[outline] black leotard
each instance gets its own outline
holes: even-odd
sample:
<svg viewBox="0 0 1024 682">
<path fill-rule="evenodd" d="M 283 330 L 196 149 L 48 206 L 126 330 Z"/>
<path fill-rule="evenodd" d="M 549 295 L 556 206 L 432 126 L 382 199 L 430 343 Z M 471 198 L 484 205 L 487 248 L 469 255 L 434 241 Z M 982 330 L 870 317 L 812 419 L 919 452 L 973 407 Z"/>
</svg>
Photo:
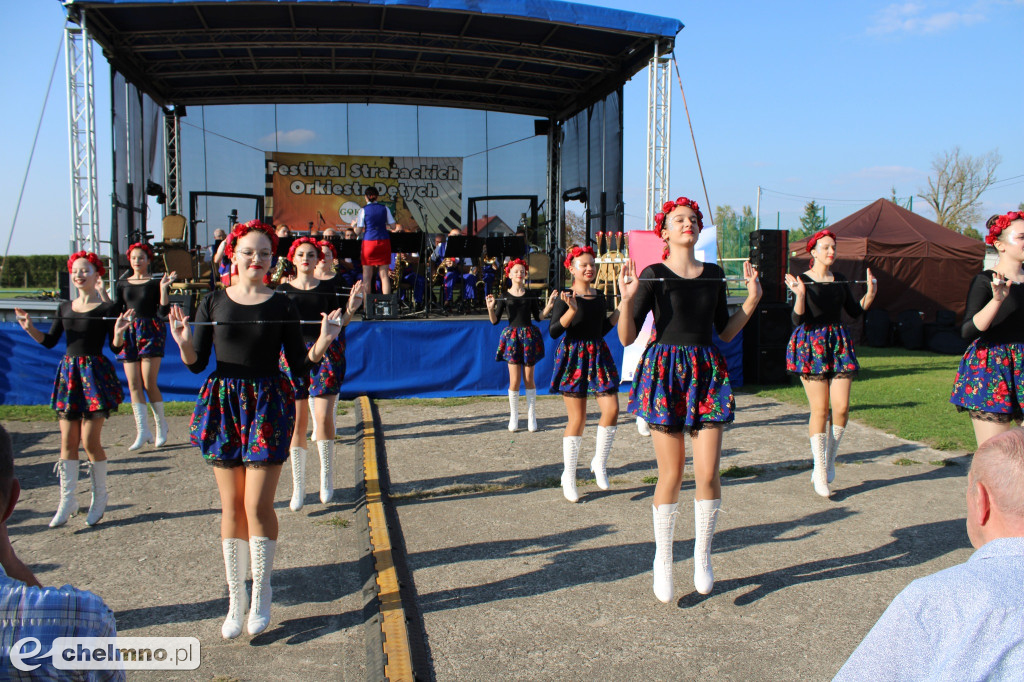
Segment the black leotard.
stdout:
<svg viewBox="0 0 1024 682">
<path fill-rule="evenodd" d="M 992 323 L 986 331 L 978 330 L 972 319 L 992 298 L 991 285 L 994 271 L 985 270 L 972 280 L 968 293 L 962 327 L 962 336 L 966 339 L 979 338 L 990 344 L 1024 343 L 1024 284 L 1011 284 L 1006 298 L 1002 303 Z"/>
<path fill-rule="evenodd" d="M 798 276 L 804 283 L 806 293 L 804 314 L 797 314 L 794 309 L 791 317 L 794 325 L 802 324 L 809 328 L 817 328 L 841 323 L 841 312 L 844 308 L 850 316 L 857 317 L 865 313 L 859 302 L 853 294 L 845 277 L 838 273 L 832 273 L 836 283 L 819 283 L 804 273 Z"/>
<path fill-rule="evenodd" d="M 285 321 L 281 324 L 228 324 L 217 326 L 196 325 L 192 334 L 197 359 L 187 367 L 194 373 L 201 373 L 207 365 L 212 351 L 216 350 L 217 366 L 216 373 L 223 377 L 249 379 L 273 376 L 279 373 L 279 355 L 283 346 L 289 366 L 296 372 L 308 371 L 314 364 L 309 362 L 299 323 L 299 314 L 294 304 L 287 296 L 275 294 L 261 304 L 245 305 L 234 302 L 223 289 L 206 295 L 200 303 L 195 322 L 211 321 L 222 322 Z"/>
<path fill-rule="evenodd" d="M 506 291 L 506 298 L 495 301 L 494 311 L 497 320 L 494 324 L 498 323 L 507 308 L 510 327 L 527 327 L 531 325 L 533 320 L 541 320 L 541 308 L 539 304 L 539 300 L 528 292 L 521 296 L 515 296 Z"/>
<path fill-rule="evenodd" d="M 161 291 L 160 280 L 152 280 L 145 282 L 134 282 L 120 279 L 117 283 L 116 300 L 123 310 L 134 310 L 137 318 L 166 318 L 169 307 L 160 305 Z"/>
<path fill-rule="evenodd" d="M 568 327 L 563 327 L 559 319 L 570 308 L 561 298 L 557 299 L 553 306 L 549 331 L 552 338 L 557 338 L 564 333 L 568 341 L 594 340 L 603 338 L 613 327 L 610 321 L 605 300 L 603 293 L 599 292 L 592 298 L 577 298 L 577 310 Z"/>
<path fill-rule="evenodd" d="M 102 318 L 116 318 L 119 313 L 119 304 L 112 302 L 103 302 L 95 308 L 85 313 L 74 312 L 71 301 L 61 301 L 49 332 L 45 333 L 41 343 L 45 348 L 53 348 L 64 333 L 67 338 L 66 356 L 80 356 L 101 355 L 104 344 L 108 339 L 111 350 L 118 351 L 112 346 L 115 320 Z"/>
<path fill-rule="evenodd" d="M 295 304 L 301 319 L 305 321 L 321 320 L 321 313 L 329 313 L 343 305 L 340 297 L 335 296 L 334 279 L 331 280 L 319 280 L 318 286 L 310 290 L 298 289 L 288 283 L 280 285 L 275 291 L 286 296 Z M 313 342 L 319 337 L 320 327 L 315 325 L 301 325 L 303 340 L 307 342 Z"/>
<path fill-rule="evenodd" d="M 632 304 L 635 329 L 639 331 L 648 312 L 654 310 L 656 343 L 670 345 L 712 345 L 712 326 L 720 334 L 728 323 L 728 313 L 724 272 L 717 264 L 705 263 L 701 274 L 695 278 L 684 278 L 677 275 L 662 262 L 647 266 L 641 273 L 639 287 Z M 661 278 L 667 281 L 649 281 L 649 279 Z"/>
</svg>

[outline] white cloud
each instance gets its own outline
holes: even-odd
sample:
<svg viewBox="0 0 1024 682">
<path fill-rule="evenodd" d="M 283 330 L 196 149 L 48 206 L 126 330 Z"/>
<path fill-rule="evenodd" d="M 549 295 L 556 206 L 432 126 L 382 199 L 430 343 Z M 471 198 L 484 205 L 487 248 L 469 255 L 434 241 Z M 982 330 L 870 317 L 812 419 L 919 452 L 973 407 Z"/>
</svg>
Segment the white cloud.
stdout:
<svg viewBox="0 0 1024 682">
<path fill-rule="evenodd" d="M 306 129 L 295 129 L 287 131 L 277 131 L 276 135 L 277 139 L 277 146 L 295 146 L 304 144 L 313 141 L 316 137 L 316 132 Z M 260 138 L 259 145 L 268 148 L 274 147 L 275 139 L 275 134 L 273 133 Z"/>
<path fill-rule="evenodd" d="M 977 11 L 958 12 L 954 11 L 929 13 L 923 4 L 912 2 L 888 5 L 874 17 L 874 24 L 866 29 L 869 35 L 884 35 L 900 33 L 917 34 L 934 34 L 962 26 L 966 26 L 984 21 L 985 15 Z"/>
</svg>

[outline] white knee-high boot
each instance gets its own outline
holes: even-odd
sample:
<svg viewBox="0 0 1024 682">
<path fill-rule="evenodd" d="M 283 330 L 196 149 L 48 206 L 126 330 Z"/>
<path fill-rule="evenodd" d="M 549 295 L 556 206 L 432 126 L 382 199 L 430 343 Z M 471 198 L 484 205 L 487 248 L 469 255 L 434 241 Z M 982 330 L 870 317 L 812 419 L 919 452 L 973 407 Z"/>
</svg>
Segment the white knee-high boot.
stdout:
<svg viewBox="0 0 1024 682">
<path fill-rule="evenodd" d="M 333 486 L 333 476 L 332 461 L 334 445 L 334 440 L 316 440 L 321 466 L 320 473 L 321 478 L 320 485 L 320 498 L 322 503 L 327 504 L 332 500 L 334 491 Z"/>
<path fill-rule="evenodd" d="M 644 418 L 638 416 L 636 419 L 636 424 L 639 435 L 646 437 L 651 437 L 651 432 L 649 426 L 647 422 Z"/>
<path fill-rule="evenodd" d="M 579 498 L 576 486 L 576 472 L 578 457 L 582 436 L 567 436 L 563 438 L 563 455 L 564 469 L 561 478 L 561 483 L 564 497 L 571 502 L 577 502 Z"/>
<path fill-rule="evenodd" d="M 510 412 L 510 417 L 508 425 L 508 429 L 510 432 L 514 432 L 518 429 L 519 415 L 518 400 L 519 402 L 519 394 L 518 390 L 514 391 L 509 388 L 508 393 Z"/>
<path fill-rule="evenodd" d="M 103 460 L 91 462 L 90 470 L 92 494 L 91 504 L 87 515 L 86 522 L 88 526 L 92 526 L 99 522 L 103 516 L 108 502 L 108 494 L 106 484 L 107 466 L 109 461 Z"/>
<path fill-rule="evenodd" d="M 815 492 L 822 497 L 829 497 L 831 494 L 827 479 L 827 464 L 828 434 L 824 433 L 810 435 L 810 442 L 814 467 L 812 473 L 812 480 Z"/>
<path fill-rule="evenodd" d="M 827 454 L 827 482 L 831 485 L 835 476 L 835 462 L 839 444 L 845 431 L 845 427 L 832 425 L 830 429 Z"/>
<path fill-rule="evenodd" d="M 714 576 L 711 564 L 711 547 L 716 525 L 717 516 L 720 512 L 721 502 L 720 498 L 712 500 L 694 500 L 695 520 L 694 567 L 694 585 L 699 594 L 709 594 L 712 590 L 714 582 Z"/>
<path fill-rule="evenodd" d="M 252 592 L 252 602 L 249 614 L 247 626 L 250 635 L 256 635 L 263 631 L 269 625 L 272 596 L 271 577 L 277 542 L 266 537 L 255 536 L 250 538 L 249 544 L 253 585 Z"/>
<path fill-rule="evenodd" d="M 49 524 L 51 528 L 60 526 L 67 522 L 70 517 L 78 511 L 78 503 L 76 495 L 79 472 L 79 460 L 59 459 L 54 469 L 60 475 L 60 501 L 57 511 Z"/>
<path fill-rule="evenodd" d="M 146 408 L 146 403 L 131 403 L 135 422 L 137 430 L 137 438 L 127 449 L 133 451 L 140 449 L 146 442 L 153 442 L 153 434 L 150 430 L 147 419 Z"/>
<path fill-rule="evenodd" d="M 305 473 L 307 452 L 305 448 L 297 447 L 292 447 L 290 450 L 290 460 L 292 469 L 293 487 L 293 492 L 289 507 L 293 511 L 300 511 L 304 505 L 305 483 Z"/>
<path fill-rule="evenodd" d="M 674 528 L 678 515 L 677 504 L 652 505 L 656 550 L 653 566 L 653 590 L 658 600 L 664 603 L 670 602 L 674 596 L 674 586 L 672 577 L 673 559 Z"/>
<path fill-rule="evenodd" d="M 164 404 L 162 401 L 150 403 L 150 406 L 153 413 L 155 423 L 156 431 L 155 439 L 154 443 L 155 447 L 161 447 L 166 444 L 168 435 L 168 426 L 164 412 Z"/>
<path fill-rule="evenodd" d="M 222 544 L 229 595 L 229 608 L 227 616 L 222 626 L 222 636 L 226 639 L 233 639 L 241 634 L 246 611 L 248 607 L 248 599 L 245 587 L 245 581 L 250 562 L 249 551 L 249 542 L 239 538 L 228 538 L 222 540 Z"/>
<path fill-rule="evenodd" d="M 613 426 L 598 426 L 596 442 L 596 452 L 590 464 L 591 471 L 594 473 L 597 486 L 603 490 L 607 490 L 609 486 L 606 467 L 612 445 L 617 427 Z"/>
<path fill-rule="evenodd" d="M 527 401 L 528 415 L 528 432 L 536 432 L 538 428 L 536 417 L 536 402 L 537 392 L 535 388 L 533 389 L 526 389 L 525 392 Z"/>
</svg>

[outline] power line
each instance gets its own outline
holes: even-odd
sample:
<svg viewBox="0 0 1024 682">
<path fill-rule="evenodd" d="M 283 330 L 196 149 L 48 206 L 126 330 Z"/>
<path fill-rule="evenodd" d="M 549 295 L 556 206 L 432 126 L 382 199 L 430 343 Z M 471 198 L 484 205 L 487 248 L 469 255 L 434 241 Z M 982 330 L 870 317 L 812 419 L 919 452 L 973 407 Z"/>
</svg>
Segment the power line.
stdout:
<svg viewBox="0 0 1024 682">
<path fill-rule="evenodd" d="M 770 189 L 762 186 L 761 191 L 794 198 L 816 201 L 824 201 L 838 203 L 857 203 L 864 204 L 876 201 L 878 197 L 871 199 L 847 199 L 829 198 L 801 195 L 788 193 Z"/>
<path fill-rule="evenodd" d="M 185 121 L 180 121 L 185 125 L 187 125 L 202 131 L 204 134 L 210 134 L 249 148 L 262 153 L 264 150 L 249 144 L 212 131 L 207 129 L 203 126 L 198 126 Z"/>
</svg>

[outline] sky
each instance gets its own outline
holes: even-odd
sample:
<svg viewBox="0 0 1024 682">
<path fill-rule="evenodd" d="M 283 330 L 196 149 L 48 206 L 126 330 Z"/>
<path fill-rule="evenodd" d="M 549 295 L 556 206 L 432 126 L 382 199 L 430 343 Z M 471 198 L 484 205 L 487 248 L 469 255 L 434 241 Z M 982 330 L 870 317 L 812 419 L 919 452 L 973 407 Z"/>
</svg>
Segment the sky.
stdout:
<svg viewBox="0 0 1024 682">
<path fill-rule="evenodd" d="M 760 215 L 763 226 L 794 226 L 807 200 L 824 205 L 829 223 L 895 191 L 902 200 L 925 190 L 934 157 L 957 146 L 966 154 L 981 155 L 994 150 L 1002 157 L 995 184 L 982 196 L 982 216 L 1014 210 L 1024 199 L 1024 129 L 1021 100 L 1024 76 L 1020 37 L 1024 24 L 1024 0 L 1005 0 L 829 3 L 817 1 L 709 2 L 594 0 L 590 4 L 677 18 L 686 26 L 677 37 L 675 50 L 709 198 L 705 200 L 683 103 L 673 71 L 670 195 L 696 198 L 703 205 L 755 206 L 761 186 Z M 5 3 L 5 21 L 0 24 L 0 88 L 8 94 L 0 115 L 0 249 L 6 246 L 64 22 L 63 8 L 57 0 Z M 60 57 L 11 242 L 11 254 L 66 252 L 71 222 L 64 63 Z M 643 228 L 646 151 L 647 79 L 642 70 L 624 87 L 626 227 Z M 108 69 L 98 50 L 95 68 L 101 231 L 109 222 L 110 156 Z M 921 198 L 913 197 L 914 212 L 934 217 Z"/>
</svg>

